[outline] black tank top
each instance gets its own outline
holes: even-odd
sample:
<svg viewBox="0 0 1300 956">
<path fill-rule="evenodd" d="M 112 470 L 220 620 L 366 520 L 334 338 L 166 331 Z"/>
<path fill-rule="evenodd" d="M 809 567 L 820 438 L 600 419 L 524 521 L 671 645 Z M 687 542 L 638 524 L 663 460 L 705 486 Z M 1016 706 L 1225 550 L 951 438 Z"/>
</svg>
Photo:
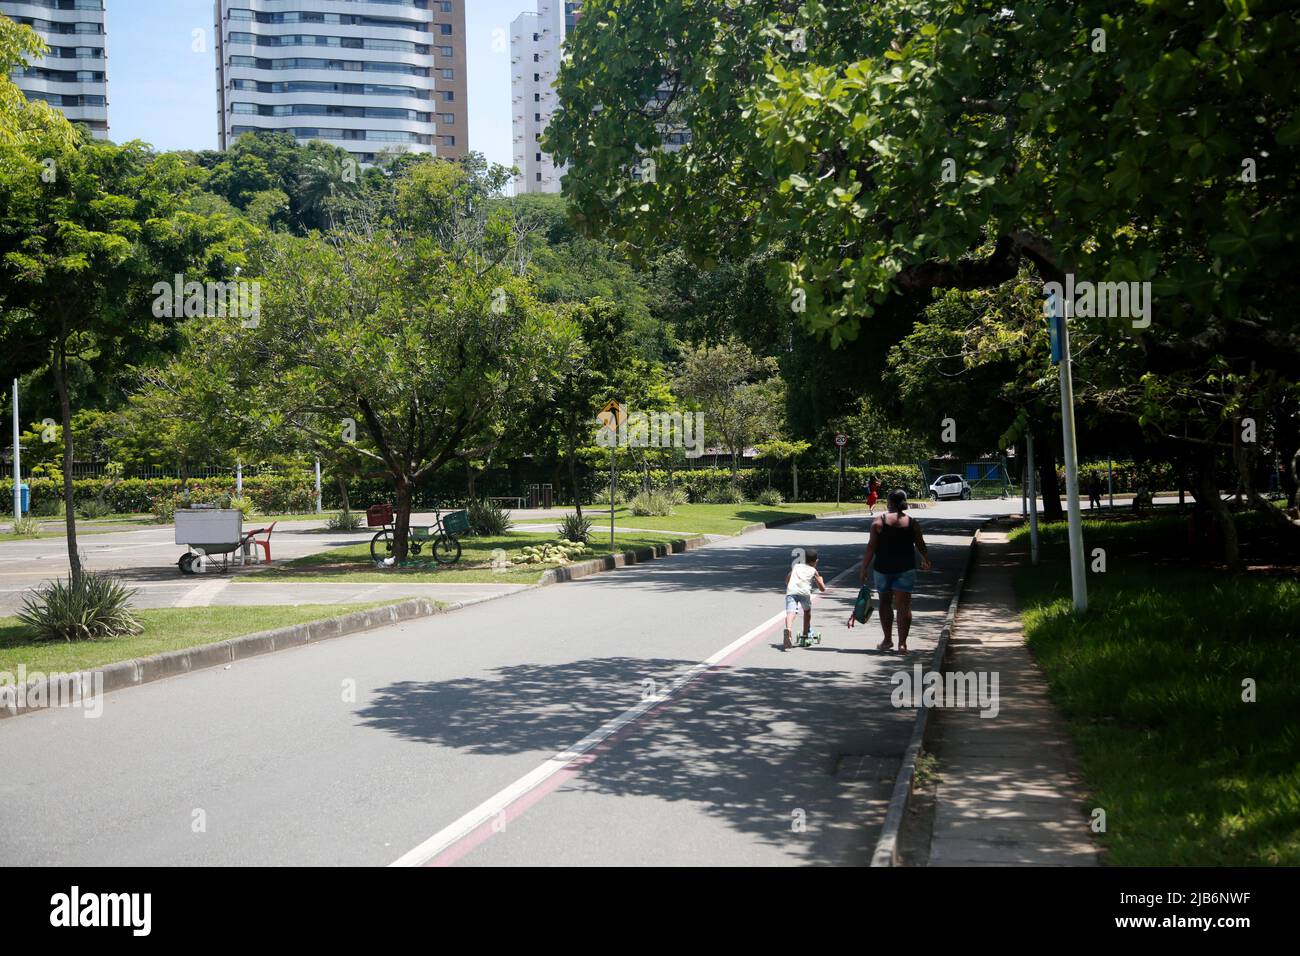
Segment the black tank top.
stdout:
<svg viewBox="0 0 1300 956">
<path fill-rule="evenodd" d="M 876 554 L 874 562 L 874 569 L 883 574 L 899 574 L 915 568 L 914 541 L 914 532 L 911 516 L 903 516 L 907 521 L 898 525 L 891 525 L 882 517 Z"/>
</svg>

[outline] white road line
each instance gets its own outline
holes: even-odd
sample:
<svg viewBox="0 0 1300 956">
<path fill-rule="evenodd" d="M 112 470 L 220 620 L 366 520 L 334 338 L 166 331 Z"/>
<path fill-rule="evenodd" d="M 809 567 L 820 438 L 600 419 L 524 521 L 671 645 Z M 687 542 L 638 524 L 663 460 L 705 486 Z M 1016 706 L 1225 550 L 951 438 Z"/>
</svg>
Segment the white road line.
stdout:
<svg viewBox="0 0 1300 956">
<path fill-rule="evenodd" d="M 716 652 L 704 661 L 691 667 L 663 690 L 605 723 L 569 748 L 552 757 L 492 796 L 393 862 L 391 867 L 418 867 L 426 863 L 492 819 L 516 801 L 651 710 L 674 697 L 684 688 L 785 617 L 780 611 Z M 828 590 L 860 566 L 855 563 L 827 583 Z"/>
<path fill-rule="evenodd" d="M 224 578 L 205 581 L 195 586 L 175 602 L 173 606 L 178 608 L 211 606 L 214 600 L 230 583 L 230 578 Z"/>
</svg>

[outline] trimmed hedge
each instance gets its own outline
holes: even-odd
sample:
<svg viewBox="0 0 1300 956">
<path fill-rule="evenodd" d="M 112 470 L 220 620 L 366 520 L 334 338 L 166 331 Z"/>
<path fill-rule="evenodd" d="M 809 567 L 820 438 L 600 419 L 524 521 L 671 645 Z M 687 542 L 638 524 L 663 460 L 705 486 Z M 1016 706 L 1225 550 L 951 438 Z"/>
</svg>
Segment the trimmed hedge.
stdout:
<svg viewBox="0 0 1300 956">
<path fill-rule="evenodd" d="M 873 476 L 881 481 L 881 498 L 894 488 L 901 487 L 912 497 L 922 496 L 927 492 L 921 470 L 915 465 L 888 465 L 872 467 L 847 467 L 841 490 L 842 500 L 864 499 L 866 482 Z M 661 491 L 673 488 L 684 492 L 692 503 L 705 502 L 722 493 L 733 481 L 730 469 L 724 468 L 675 469 L 670 476 L 666 470 L 650 470 L 649 477 L 651 490 Z M 775 489 L 788 501 L 793 499 L 793 479 L 788 465 L 777 469 L 755 468 L 738 470 L 734 481 L 748 500 L 753 500 L 768 487 Z M 799 499 L 805 501 L 833 501 L 836 497 L 837 468 L 800 468 L 799 473 Z M 642 492 L 645 473 L 636 469 L 618 474 L 618 487 L 629 499 Z M 588 478 L 588 501 L 608 485 L 607 476 L 595 472 Z"/>
<path fill-rule="evenodd" d="M 651 491 L 674 491 L 694 504 L 715 499 L 734 483 L 750 502 L 769 487 L 791 502 L 794 493 L 791 468 L 786 464 L 771 469 L 764 467 L 741 469 L 733 479 L 730 469 L 716 467 L 650 470 Z M 262 514 L 307 513 L 315 509 L 314 475 L 306 473 L 244 478 L 243 492 Z M 868 478 L 879 478 L 881 498 L 900 486 L 912 497 L 923 497 L 928 493 L 920 469 L 916 465 L 847 466 L 841 492 L 844 501 L 863 500 Z M 132 479 L 116 481 L 104 493 L 105 501 L 113 513 L 150 513 L 157 502 L 181 497 L 183 483 L 178 479 Z M 468 497 L 464 472 L 451 467 L 419 487 L 413 499 L 416 511 L 463 505 Z M 834 501 L 836 496 L 836 467 L 800 468 L 799 473 L 799 499 L 803 501 Z M 370 504 L 392 500 L 392 489 L 384 479 L 358 479 L 349 483 L 348 494 L 351 510 L 362 511 Z M 218 478 L 194 478 L 187 483 L 191 502 L 210 503 L 235 494 L 234 476 Z M 475 490 L 480 497 L 519 493 L 528 479 L 503 469 L 479 476 Z M 62 482 L 49 478 L 28 479 L 34 507 L 61 499 Z M 608 472 L 591 468 L 578 478 L 587 503 L 608 488 Z M 73 482 L 76 505 L 95 500 L 109 482 L 105 478 L 77 479 Z M 643 491 L 644 471 L 629 468 L 618 473 L 618 489 L 628 501 Z M 336 483 L 328 478 L 322 482 L 323 508 L 338 511 L 342 506 Z M 569 499 L 567 481 L 562 479 L 555 489 L 557 503 Z M 6 501 L 12 495 L 10 478 L 0 478 L 0 495 Z"/>
</svg>

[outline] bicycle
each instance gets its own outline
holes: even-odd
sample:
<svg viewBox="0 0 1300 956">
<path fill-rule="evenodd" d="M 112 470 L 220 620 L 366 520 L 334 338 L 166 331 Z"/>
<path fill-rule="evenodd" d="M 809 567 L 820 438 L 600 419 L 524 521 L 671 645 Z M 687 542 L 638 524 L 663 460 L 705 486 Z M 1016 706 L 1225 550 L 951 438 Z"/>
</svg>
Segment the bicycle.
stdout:
<svg viewBox="0 0 1300 956">
<path fill-rule="evenodd" d="M 431 526 L 413 526 L 408 529 L 408 556 L 419 556 L 426 546 L 437 564 L 450 565 L 457 563 L 462 555 L 462 546 L 458 536 L 469 530 L 468 513 L 463 510 L 451 512 L 444 518 L 435 504 L 435 524 Z M 384 503 L 367 509 L 368 525 L 381 528 L 371 539 L 370 554 L 377 565 L 388 566 L 392 564 L 396 532 L 392 506 Z"/>
</svg>

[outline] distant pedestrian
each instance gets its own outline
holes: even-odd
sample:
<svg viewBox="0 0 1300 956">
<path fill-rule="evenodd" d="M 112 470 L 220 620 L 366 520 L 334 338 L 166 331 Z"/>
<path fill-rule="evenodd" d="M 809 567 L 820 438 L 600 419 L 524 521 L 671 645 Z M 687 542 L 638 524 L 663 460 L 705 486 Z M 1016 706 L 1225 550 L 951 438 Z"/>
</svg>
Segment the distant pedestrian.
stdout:
<svg viewBox="0 0 1300 956">
<path fill-rule="evenodd" d="M 869 480 L 866 502 L 869 508 L 869 514 L 874 514 L 874 509 L 878 500 L 878 492 L 880 483 L 877 478 L 873 477 Z"/>
<path fill-rule="evenodd" d="M 803 611 L 803 628 L 802 635 L 806 640 L 811 631 L 811 596 L 814 585 L 822 592 L 826 592 L 826 586 L 816 567 L 819 559 L 818 552 L 813 548 L 807 548 L 803 554 L 803 560 L 792 567 L 786 578 L 785 623 L 783 638 L 783 650 L 793 647 L 792 638 L 792 629 L 799 610 Z"/>
<path fill-rule="evenodd" d="M 915 552 L 919 551 L 922 557 L 921 569 L 927 571 L 932 567 L 919 522 L 906 514 L 907 496 L 904 490 L 896 489 L 888 495 L 887 512 L 874 520 L 859 575 L 860 582 L 865 584 L 868 568 L 872 573 L 872 581 L 880 599 L 880 620 L 884 638 L 878 646 L 878 650 L 891 650 L 893 646 L 893 627 L 896 610 L 898 626 L 898 650 L 906 652 L 911 623 L 911 598 L 915 586 L 916 568 Z"/>
<path fill-rule="evenodd" d="M 1096 471 L 1091 471 L 1087 488 L 1089 494 L 1090 504 L 1090 509 L 1101 509 L 1101 499 L 1102 485 Z"/>
</svg>

